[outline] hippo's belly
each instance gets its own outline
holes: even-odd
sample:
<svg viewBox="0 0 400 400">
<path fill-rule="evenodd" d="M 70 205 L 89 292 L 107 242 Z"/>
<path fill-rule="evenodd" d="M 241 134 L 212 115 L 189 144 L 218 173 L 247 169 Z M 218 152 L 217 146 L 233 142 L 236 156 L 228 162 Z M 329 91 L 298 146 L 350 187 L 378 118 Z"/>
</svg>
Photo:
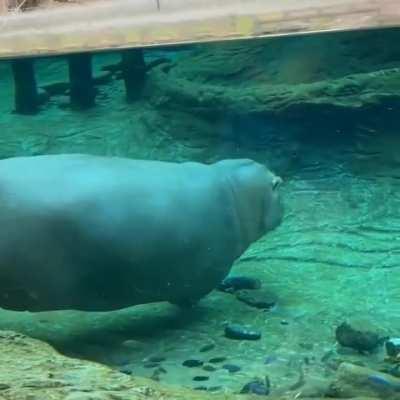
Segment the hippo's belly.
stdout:
<svg viewBox="0 0 400 400">
<path fill-rule="evenodd" d="M 195 301 L 213 289 L 228 272 L 234 260 L 237 246 L 236 222 L 233 209 L 229 204 L 229 194 L 210 169 L 195 169 L 188 178 L 179 168 L 174 170 L 154 168 L 138 169 L 128 162 L 100 168 L 90 162 L 84 167 L 73 157 L 54 164 L 54 168 L 40 168 L 40 161 L 22 180 L 18 163 L 3 168 L 0 161 L 0 307 L 33 311 L 54 309 L 111 310 L 136 304 L 165 300 L 181 303 Z"/>
</svg>

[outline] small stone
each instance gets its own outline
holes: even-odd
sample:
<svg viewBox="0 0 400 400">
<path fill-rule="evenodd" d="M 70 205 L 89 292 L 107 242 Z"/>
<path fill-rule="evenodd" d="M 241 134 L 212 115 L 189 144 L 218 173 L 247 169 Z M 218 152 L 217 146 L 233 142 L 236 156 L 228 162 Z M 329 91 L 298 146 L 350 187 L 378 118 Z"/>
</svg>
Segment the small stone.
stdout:
<svg viewBox="0 0 400 400">
<path fill-rule="evenodd" d="M 244 276 L 234 276 L 225 278 L 218 286 L 217 289 L 221 291 L 228 292 L 234 292 L 238 290 L 245 289 L 259 289 L 261 286 L 261 281 L 255 278 L 248 277 Z"/>
<path fill-rule="evenodd" d="M 237 372 L 241 370 L 241 367 L 238 366 L 233 364 L 224 364 L 222 368 L 228 371 L 228 372 L 233 373 Z"/>
<path fill-rule="evenodd" d="M 260 332 L 249 329 L 247 327 L 237 324 L 230 324 L 225 327 L 225 336 L 228 338 L 238 340 L 258 340 L 262 337 Z"/>
<path fill-rule="evenodd" d="M 280 324 L 285 326 L 290 324 L 289 323 L 287 320 L 282 320 L 281 319 Z"/>
<path fill-rule="evenodd" d="M 236 298 L 240 301 L 252 307 L 260 309 L 268 310 L 274 307 L 276 303 L 276 300 L 268 297 L 268 295 L 261 291 L 255 291 L 241 290 L 236 293 Z"/>
<path fill-rule="evenodd" d="M 209 380 L 209 377 L 207 376 L 197 376 L 193 377 L 193 380 L 196 381 L 205 381 Z"/>
<path fill-rule="evenodd" d="M 191 368 L 197 367 L 201 367 L 204 364 L 203 361 L 195 359 L 187 359 L 189 360 L 185 360 L 182 364 L 183 366 Z"/>
<path fill-rule="evenodd" d="M 265 383 L 261 380 L 256 380 L 249 382 L 243 386 L 243 387 L 240 392 L 242 394 L 253 394 L 263 396 L 268 396 L 269 392 L 270 392 L 269 381 L 267 378 Z"/>
<path fill-rule="evenodd" d="M 206 391 L 207 391 L 207 387 L 205 386 L 198 386 L 193 388 L 195 389 L 193 390 Z"/>
<path fill-rule="evenodd" d="M 215 345 L 213 344 L 206 344 L 208 345 L 203 345 L 205 346 L 201 347 L 199 351 L 202 352 L 207 352 L 215 348 Z"/>
<path fill-rule="evenodd" d="M 226 357 L 213 357 L 215 358 L 211 358 L 209 361 L 209 363 L 214 363 L 212 364 L 219 363 L 226 361 Z"/>
<path fill-rule="evenodd" d="M 216 370 L 216 368 L 214 366 L 210 365 L 206 365 L 201 368 L 205 371 L 212 372 Z"/>
</svg>

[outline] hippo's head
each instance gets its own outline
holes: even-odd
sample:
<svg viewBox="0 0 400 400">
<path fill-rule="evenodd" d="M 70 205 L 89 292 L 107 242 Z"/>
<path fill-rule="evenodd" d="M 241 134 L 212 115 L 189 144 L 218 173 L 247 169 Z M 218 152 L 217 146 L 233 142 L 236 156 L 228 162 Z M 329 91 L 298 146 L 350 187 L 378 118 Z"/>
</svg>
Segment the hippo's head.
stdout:
<svg viewBox="0 0 400 400">
<path fill-rule="evenodd" d="M 248 159 L 239 159 L 235 160 L 225 160 L 218 162 L 219 166 L 225 170 L 232 193 L 234 207 L 236 210 L 241 238 L 242 252 L 253 242 L 257 240 L 262 236 L 279 225 L 283 217 L 283 206 L 280 198 L 279 189 L 282 182 L 281 178 L 275 175 L 263 165 Z"/>
<path fill-rule="evenodd" d="M 280 195 L 279 189 L 282 183 L 282 179 L 278 176 L 274 175 L 271 171 L 264 167 L 266 176 L 266 183 L 267 188 L 264 201 L 265 201 L 264 206 L 265 205 L 263 218 L 264 224 L 264 234 L 269 231 L 277 227 L 281 223 L 283 216 L 283 207 Z"/>
</svg>

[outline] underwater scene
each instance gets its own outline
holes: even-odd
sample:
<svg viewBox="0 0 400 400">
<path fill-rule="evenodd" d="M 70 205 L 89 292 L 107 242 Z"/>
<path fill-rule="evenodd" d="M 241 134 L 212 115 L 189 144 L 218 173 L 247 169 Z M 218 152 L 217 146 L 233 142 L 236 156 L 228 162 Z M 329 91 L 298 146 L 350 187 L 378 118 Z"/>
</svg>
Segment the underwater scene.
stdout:
<svg viewBox="0 0 400 400">
<path fill-rule="evenodd" d="M 70 400 L 189 399 L 400 399 L 400 46 L 400 29 L 384 29 L 153 48 L 0 61 L 0 399 L 66 399 Z"/>
</svg>

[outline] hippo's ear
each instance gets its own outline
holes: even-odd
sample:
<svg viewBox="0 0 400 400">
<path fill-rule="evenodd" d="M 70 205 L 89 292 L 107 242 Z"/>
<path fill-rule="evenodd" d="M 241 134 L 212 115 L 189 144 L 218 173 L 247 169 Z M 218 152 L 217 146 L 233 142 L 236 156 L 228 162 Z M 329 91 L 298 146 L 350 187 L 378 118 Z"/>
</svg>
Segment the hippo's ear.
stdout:
<svg viewBox="0 0 400 400">
<path fill-rule="evenodd" d="M 278 190 L 281 185 L 283 181 L 279 176 L 274 176 L 272 179 L 272 186 L 273 190 Z"/>
</svg>

